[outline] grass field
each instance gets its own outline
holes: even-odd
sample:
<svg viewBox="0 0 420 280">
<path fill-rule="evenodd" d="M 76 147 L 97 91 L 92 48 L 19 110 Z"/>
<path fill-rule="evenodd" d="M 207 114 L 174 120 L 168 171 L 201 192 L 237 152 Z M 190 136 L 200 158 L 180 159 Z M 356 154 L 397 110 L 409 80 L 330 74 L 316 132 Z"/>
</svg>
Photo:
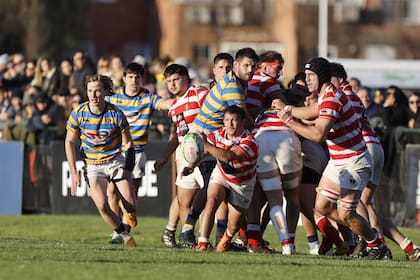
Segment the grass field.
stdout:
<svg viewBox="0 0 420 280">
<path fill-rule="evenodd" d="M 94 279 L 98 280 L 113 279 L 264 279 L 358 279 L 420 279 L 420 262 L 410 262 L 405 260 L 405 256 L 399 247 L 388 241 L 395 258 L 391 261 L 372 261 L 348 258 L 312 256 L 307 254 L 307 247 L 302 228 L 299 228 L 296 243 L 299 254 L 292 256 L 283 256 L 279 253 L 272 255 L 252 255 L 245 253 L 232 252 L 221 254 L 213 252 L 198 253 L 187 249 L 168 249 L 163 247 L 160 237 L 167 220 L 160 218 L 140 217 L 138 227 L 133 230 L 133 234 L 139 246 L 135 248 L 127 248 L 120 245 L 111 245 L 107 244 L 111 232 L 98 216 L 56 216 L 44 215 L 28 216 L 0 216 L 0 279 Z M 420 230 L 404 228 L 401 230 L 419 245 L 420 243 Z M 281 249 L 276 240 L 273 229 L 269 227 L 265 237 L 271 241 L 273 247 L 280 253 Z"/>
</svg>

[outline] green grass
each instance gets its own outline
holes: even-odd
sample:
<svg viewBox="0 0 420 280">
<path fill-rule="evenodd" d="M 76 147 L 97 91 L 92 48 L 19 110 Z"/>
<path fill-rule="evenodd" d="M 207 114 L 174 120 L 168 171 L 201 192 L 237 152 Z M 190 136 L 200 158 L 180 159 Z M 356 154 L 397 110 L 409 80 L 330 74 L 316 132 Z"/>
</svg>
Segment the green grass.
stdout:
<svg viewBox="0 0 420 280">
<path fill-rule="evenodd" d="M 283 256 L 279 253 L 272 255 L 252 255 L 245 253 L 228 253 L 220 254 L 213 252 L 200 253 L 185 249 L 166 249 L 162 245 L 159 239 L 167 220 L 160 218 L 140 217 L 138 227 L 133 230 L 133 235 L 140 246 L 133 248 L 126 248 L 120 245 L 111 245 L 107 244 L 111 232 L 98 216 L 57 216 L 41 215 L 39 216 L 0 216 L 0 279 L 94 279 L 98 280 L 113 279 L 268 279 L 374 279 L 420 279 L 420 262 L 407 262 L 401 249 L 389 241 L 394 257 L 393 261 L 372 261 L 348 258 L 312 256 L 307 254 L 307 247 L 302 228 L 298 229 L 296 243 L 299 254 L 292 256 Z M 418 244 L 420 244 L 420 230 L 416 229 L 403 228 L 402 231 Z M 281 251 L 281 247 L 277 243 L 273 229 L 269 227 L 265 236 L 277 251 Z"/>
</svg>

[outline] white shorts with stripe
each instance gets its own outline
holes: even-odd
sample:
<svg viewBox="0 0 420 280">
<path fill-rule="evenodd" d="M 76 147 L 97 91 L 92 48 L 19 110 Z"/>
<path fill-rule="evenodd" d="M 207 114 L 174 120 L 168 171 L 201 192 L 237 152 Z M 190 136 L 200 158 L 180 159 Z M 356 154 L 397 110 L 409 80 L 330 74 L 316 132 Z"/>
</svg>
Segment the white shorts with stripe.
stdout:
<svg viewBox="0 0 420 280">
<path fill-rule="evenodd" d="M 340 185 L 342 189 L 355 190 L 362 191 L 367 185 L 371 177 L 372 170 L 371 159 L 370 154 L 366 152 L 352 157 L 347 160 L 347 163 L 339 166 L 336 166 L 332 160 L 329 161 L 322 175 L 326 177 L 330 180 Z"/>
<path fill-rule="evenodd" d="M 252 199 L 254 188 L 256 181 L 256 176 L 249 180 L 240 184 L 234 184 L 226 181 L 221 172 L 218 166 L 216 166 L 213 171 L 210 177 L 209 188 L 211 187 L 211 184 L 216 184 L 224 186 L 226 189 L 230 190 L 229 195 L 229 202 L 233 205 L 240 207 L 244 209 L 248 209 Z"/>
</svg>

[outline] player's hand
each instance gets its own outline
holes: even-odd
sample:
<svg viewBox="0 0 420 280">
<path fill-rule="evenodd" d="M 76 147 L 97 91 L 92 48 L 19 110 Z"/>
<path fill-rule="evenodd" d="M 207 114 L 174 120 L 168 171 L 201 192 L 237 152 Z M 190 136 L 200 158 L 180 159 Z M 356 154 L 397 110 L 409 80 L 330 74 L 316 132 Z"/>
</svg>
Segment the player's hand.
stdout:
<svg viewBox="0 0 420 280">
<path fill-rule="evenodd" d="M 186 176 L 191 175 L 194 171 L 194 167 L 192 167 L 188 166 L 184 168 L 181 174 L 182 176 Z"/>
<path fill-rule="evenodd" d="M 76 174 L 72 174 L 71 193 L 71 195 L 74 196 L 76 195 L 77 187 L 80 186 L 80 177 L 78 173 L 78 171 Z"/>
<path fill-rule="evenodd" d="M 154 164 L 154 168 L 157 172 L 158 171 L 166 164 L 167 160 L 168 159 L 162 158 L 160 158 L 156 160 Z"/>
<path fill-rule="evenodd" d="M 283 121 L 285 124 L 289 124 L 293 119 L 291 112 L 291 110 L 282 110 L 278 112 L 278 116 L 282 122 Z"/>
</svg>

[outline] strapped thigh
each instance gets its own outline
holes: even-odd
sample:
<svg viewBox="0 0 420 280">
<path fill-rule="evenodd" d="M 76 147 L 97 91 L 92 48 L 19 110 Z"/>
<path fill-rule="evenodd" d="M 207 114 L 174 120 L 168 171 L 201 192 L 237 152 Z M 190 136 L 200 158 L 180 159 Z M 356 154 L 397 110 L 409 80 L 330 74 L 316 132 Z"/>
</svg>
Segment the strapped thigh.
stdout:
<svg viewBox="0 0 420 280">
<path fill-rule="evenodd" d="M 357 207 L 359 203 L 359 199 L 350 199 L 340 198 L 337 202 L 337 207 L 339 207 L 348 211 L 351 211 L 356 210 Z"/>
<path fill-rule="evenodd" d="M 339 200 L 340 194 L 336 191 L 328 188 L 318 187 L 316 189 L 317 193 L 323 196 L 328 200 L 333 203 L 337 203 L 338 198 Z"/>
</svg>

